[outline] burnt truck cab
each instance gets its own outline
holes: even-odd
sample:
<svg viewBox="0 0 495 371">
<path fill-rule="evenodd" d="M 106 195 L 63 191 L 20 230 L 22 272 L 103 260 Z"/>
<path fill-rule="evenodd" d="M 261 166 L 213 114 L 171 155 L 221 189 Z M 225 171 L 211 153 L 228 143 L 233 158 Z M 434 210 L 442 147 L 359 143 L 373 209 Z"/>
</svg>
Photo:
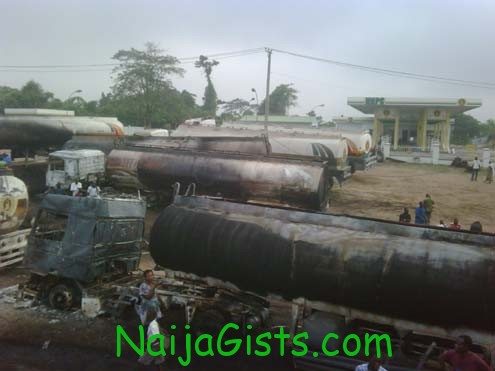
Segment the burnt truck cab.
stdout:
<svg viewBox="0 0 495 371">
<path fill-rule="evenodd" d="M 28 286 L 35 287 L 41 298 L 47 298 L 53 306 L 61 308 L 73 306 L 84 289 L 91 284 L 123 276 L 138 268 L 143 240 L 146 206 L 144 201 L 132 199 L 105 199 L 47 194 L 42 201 L 30 234 L 23 264 L 33 273 Z"/>
</svg>

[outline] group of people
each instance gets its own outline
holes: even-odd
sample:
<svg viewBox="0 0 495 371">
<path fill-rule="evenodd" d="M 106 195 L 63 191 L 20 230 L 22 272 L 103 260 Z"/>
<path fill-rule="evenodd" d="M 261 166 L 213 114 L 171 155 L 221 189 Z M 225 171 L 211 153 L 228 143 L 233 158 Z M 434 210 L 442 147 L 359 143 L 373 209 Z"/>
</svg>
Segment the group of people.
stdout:
<svg viewBox="0 0 495 371">
<path fill-rule="evenodd" d="M 430 224 L 432 214 L 433 210 L 433 206 L 435 203 L 429 194 L 426 194 L 425 199 L 419 202 L 418 206 L 415 210 L 415 215 L 414 224 L 418 224 L 423 225 Z M 404 208 L 403 213 L 399 215 L 399 222 L 404 223 L 411 223 L 412 218 L 408 208 Z"/>
<path fill-rule="evenodd" d="M 477 181 L 479 172 L 481 168 L 481 163 L 477 156 L 475 157 L 473 161 L 471 176 L 471 181 Z M 490 184 L 493 182 L 493 179 L 495 171 L 495 165 L 490 159 L 487 169 L 486 177 L 484 182 Z"/>
<path fill-rule="evenodd" d="M 419 202 L 417 207 L 415 209 L 414 224 L 421 225 L 431 225 L 432 215 L 435 203 L 429 194 L 426 194 L 425 199 Z M 435 226 L 456 230 L 460 230 L 463 228 L 459 222 L 458 218 L 454 218 L 450 224 L 445 223 L 444 220 L 440 220 L 439 224 Z M 412 223 L 412 217 L 410 213 L 408 208 L 404 208 L 402 213 L 399 216 L 399 222 L 402 223 L 408 224 Z M 470 231 L 473 232 L 479 233 L 483 232 L 482 224 L 478 221 L 474 221 L 470 227 Z"/>
<path fill-rule="evenodd" d="M 74 180 L 69 187 L 69 191 L 72 196 L 76 197 L 80 197 L 84 195 L 82 183 L 78 180 Z M 99 198 L 101 193 L 101 189 L 95 182 L 91 182 L 87 188 L 86 193 L 87 197 Z M 48 193 L 64 195 L 66 194 L 66 190 L 64 190 L 61 183 L 57 183 L 55 188 L 50 189 Z"/>
</svg>

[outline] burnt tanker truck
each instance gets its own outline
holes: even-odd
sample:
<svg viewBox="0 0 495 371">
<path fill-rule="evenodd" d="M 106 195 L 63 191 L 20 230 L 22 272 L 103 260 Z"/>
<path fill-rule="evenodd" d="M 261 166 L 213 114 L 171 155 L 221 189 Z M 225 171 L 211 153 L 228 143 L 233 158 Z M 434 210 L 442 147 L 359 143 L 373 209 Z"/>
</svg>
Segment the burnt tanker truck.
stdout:
<svg viewBox="0 0 495 371">
<path fill-rule="evenodd" d="M 220 196 L 224 198 L 269 204 L 286 205 L 303 209 L 324 210 L 328 204 L 331 179 L 327 163 L 313 157 L 299 156 L 286 157 L 239 153 L 229 151 L 197 150 L 187 148 L 169 148 L 156 144 L 142 144 L 123 150 L 113 150 L 107 158 L 107 175 L 116 188 L 135 188 L 171 194 L 173 185 L 177 182 L 184 184 L 193 183 L 197 185 L 198 194 L 212 196 Z M 241 139 L 246 142 L 245 146 L 255 146 L 249 141 Z"/>
<path fill-rule="evenodd" d="M 210 276 L 234 283 L 242 289 L 254 291 L 261 294 L 278 293 L 289 299 L 304 298 L 343 313 L 355 313 L 358 318 L 389 323 L 405 323 L 424 332 L 433 329 L 443 336 L 466 333 L 485 343 L 495 342 L 495 297 L 493 293 L 495 289 L 495 235 L 481 234 L 430 227 L 403 225 L 387 221 L 270 207 L 197 197 L 176 196 L 174 203 L 164 209 L 152 228 L 150 243 L 151 254 L 156 263 L 169 269 L 193 273 L 200 276 Z"/>
</svg>

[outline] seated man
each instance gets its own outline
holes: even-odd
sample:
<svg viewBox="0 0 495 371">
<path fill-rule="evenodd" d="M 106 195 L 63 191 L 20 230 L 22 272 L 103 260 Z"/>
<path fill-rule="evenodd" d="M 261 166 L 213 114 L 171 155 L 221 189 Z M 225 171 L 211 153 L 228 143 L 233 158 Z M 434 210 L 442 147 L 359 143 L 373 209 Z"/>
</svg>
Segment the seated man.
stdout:
<svg viewBox="0 0 495 371">
<path fill-rule="evenodd" d="M 145 280 L 139 287 L 140 304 L 136 308 L 137 311 L 142 323 L 145 324 L 147 313 L 150 308 L 157 312 L 157 319 L 160 319 L 162 316 L 160 309 L 160 303 L 155 293 L 154 275 L 152 270 L 149 269 L 144 271 L 144 276 Z"/>
<path fill-rule="evenodd" d="M 449 226 L 449 229 L 459 230 L 462 229 L 461 224 L 460 226 L 459 222 L 457 218 L 454 218 L 453 223 L 452 222 Z"/>
<path fill-rule="evenodd" d="M 404 212 L 399 216 L 399 222 L 402 223 L 410 223 L 411 221 L 411 216 L 408 210 L 408 208 L 404 208 Z"/>
</svg>

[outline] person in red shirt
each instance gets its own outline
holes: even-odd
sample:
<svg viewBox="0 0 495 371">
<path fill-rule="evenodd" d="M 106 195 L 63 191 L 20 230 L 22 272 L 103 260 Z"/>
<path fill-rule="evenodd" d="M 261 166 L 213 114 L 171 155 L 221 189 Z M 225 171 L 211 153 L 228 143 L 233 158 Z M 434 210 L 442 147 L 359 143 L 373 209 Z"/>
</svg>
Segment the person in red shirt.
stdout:
<svg viewBox="0 0 495 371">
<path fill-rule="evenodd" d="M 454 218 L 453 223 L 450 224 L 449 229 L 460 230 L 461 228 L 461 224 L 460 226 L 459 222 L 457 218 Z"/>
<path fill-rule="evenodd" d="M 457 339 L 455 349 L 444 352 L 440 357 L 440 360 L 450 365 L 454 371 L 490 371 L 492 370 L 488 364 L 477 355 L 470 351 L 472 344 L 472 338 L 466 335 L 462 335 Z"/>
</svg>

